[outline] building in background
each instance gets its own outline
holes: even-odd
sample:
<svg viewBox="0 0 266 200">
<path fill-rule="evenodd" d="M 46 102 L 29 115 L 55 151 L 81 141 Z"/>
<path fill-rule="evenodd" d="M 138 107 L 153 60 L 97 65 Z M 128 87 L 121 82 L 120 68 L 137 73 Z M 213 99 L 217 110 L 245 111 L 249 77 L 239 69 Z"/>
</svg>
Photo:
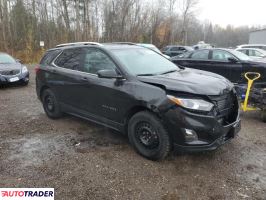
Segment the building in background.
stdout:
<svg viewBox="0 0 266 200">
<path fill-rule="evenodd" d="M 262 30 L 258 30 L 250 32 L 249 39 L 249 44 L 265 44 L 266 46 L 266 29 L 260 29 Z"/>
</svg>

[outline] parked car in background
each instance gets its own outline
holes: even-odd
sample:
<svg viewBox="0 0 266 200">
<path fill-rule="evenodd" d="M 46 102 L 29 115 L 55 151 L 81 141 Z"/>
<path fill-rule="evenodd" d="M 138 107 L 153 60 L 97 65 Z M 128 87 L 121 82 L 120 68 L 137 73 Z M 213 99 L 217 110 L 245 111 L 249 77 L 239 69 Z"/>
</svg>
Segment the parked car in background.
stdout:
<svg viewBox="0 0 266 200">
<path fill-rule="evenodd" d="M 245 54 L 254 59 L 257 59 L 266 58 L 266 51 L 262 49 L 252 48 L 237 48 L 236 50 Z"/>
<path fill-rule="evenodd" d="M 205 43 L 204 41 L 200 41 L 199 43 L 198 41 L 198 44 L 193 46 L 193 49 L 195 50 L 206 49 L 210 49 L 214 47 L 210 44 Z"/>
<path fill-rule="evenodd" d="M 243 45 L 237 46 L 238 49 L 243 48 L 254 48 L 266 50 L 266 44 L 247 44 Z"/>
<path fill-rule="evenodd" d="M 89 42 L 84 45 L 79 44 L 55 48 L 47 51 L 36 70 L 36 92 L 48 117 L 55 119 L 60 117 L 64 113 L 68 113 L 78 117 L 92 121 L 127 134 L 130 142 L 137 152 L 147 158 L 154 160 L 164 159 L 173 148 L 188 151 L 198 151 L 213 150 L 234 138 L 240 129 L 239 106 L 233 84 L 221 76 L 209 72 L 180 68 L 154 51 L 137 45 L 117 44 L 91 44 Z"/>
<path fill-rule="evenodd" d="M 171 57 L 172 57 L 182 54 L 186 52 L 193 51 L 193 48 L 188 46 L 180 46 L 174 45 L 170 45 L 168 46 L 167 46 L 162 49 L 162 53 Z"/>
<path fill-rule="evenodd" d="M 229 49 L 222 49 L 216 48 L 214 49 L 206 49 L 194 51 L 183 55 L 183 57 L 178 57 L 178 56 L 171 58 L 171 61 L 180 66 L 208 71 L 219 74 L 225 77 L 234 83 L 245 83 L 248 81 L 244 77 L 245 72 L 258 72 L 261 74 L 261 78 L 256 82 L 266 82 L 266 62 L 255 61 L 246 55 L 238 51 L 233 50 Z"/>
<path fill-rule="evenodd" d="M 22 65 L 19 61 L 19 60 L 14 59 L 13 57 L 5 53 L 0 53 L 0 85 L 3 85 L 11 83 L 19 83 L 23 85 L 27 85 L 29 81 L 29 72 L 26 66 Z"/>
<path fill-rule="evenodd" d="M 162 53 L 156 46 L 152 44 L 142 43 L 137 43 L 137 45 L 148 48 L 157 52 L 162 55 L 168 59 L 170 59 L 170 56 L 167 55 Z"/>
</svg>

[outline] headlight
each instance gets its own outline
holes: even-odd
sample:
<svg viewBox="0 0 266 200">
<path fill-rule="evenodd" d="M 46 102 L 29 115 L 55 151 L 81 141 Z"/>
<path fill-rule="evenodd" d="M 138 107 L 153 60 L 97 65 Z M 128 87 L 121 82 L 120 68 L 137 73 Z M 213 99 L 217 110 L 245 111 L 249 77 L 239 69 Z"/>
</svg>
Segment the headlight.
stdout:
<svg viewBox="0 0 266 200">
<path fill-rule="evenodd" d="M 214 105 L 212 103 L 205 101 L 201 99 L 192 99 L 180 98 L 169 95 L 166 96 L 170 99 L 170 100 L 176 104 L 188 109 L 198 110 L 203 111 L 211 111 Z"/>
<path fill-rule="evenodd" d="M 29 71 L 28 70 L 26 66 L 23 66 L 21 72 L 21 73 L 25 73 Z"/>
</svg>

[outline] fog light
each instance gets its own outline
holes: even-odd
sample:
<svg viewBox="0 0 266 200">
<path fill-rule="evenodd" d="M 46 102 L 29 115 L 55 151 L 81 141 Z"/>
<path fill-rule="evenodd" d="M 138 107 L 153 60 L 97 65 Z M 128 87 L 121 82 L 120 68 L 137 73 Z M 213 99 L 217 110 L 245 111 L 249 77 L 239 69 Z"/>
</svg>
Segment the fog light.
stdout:
<svg viewBox="0 0 266 200">
<path fill-rule="evenodd" d="M 188 143 L 189 142 L 193 141 L 198 140 L 198 136 L 195 131 L 188 129 L 184 129 L 185 131 L 184 130 L 185 134 L 185 139 Z"/>
</svg>

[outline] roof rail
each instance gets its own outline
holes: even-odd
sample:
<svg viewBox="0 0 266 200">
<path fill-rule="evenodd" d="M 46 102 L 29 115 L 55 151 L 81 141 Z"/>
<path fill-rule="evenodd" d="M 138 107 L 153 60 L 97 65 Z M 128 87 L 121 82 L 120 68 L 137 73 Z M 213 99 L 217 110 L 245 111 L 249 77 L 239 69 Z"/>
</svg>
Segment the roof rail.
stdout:
<svg viewBox="0 0 266 200">
<path fill-rule="evenodd" d="M 93 45 L 104 46 L 102 44 L 95 42 L 76 42 L 74 43 L 66 43 L 57 45 L 56 47 L 64 47 L 68 46 L 83 45 Z"/>
<path fill-rule="evenodd" d="M 138 45 L 136 43 L 130 42 L 113 42 L 110 44 L 119 44 L 124 45 L 122 44 L 129 45 Z"/>
</svg>

